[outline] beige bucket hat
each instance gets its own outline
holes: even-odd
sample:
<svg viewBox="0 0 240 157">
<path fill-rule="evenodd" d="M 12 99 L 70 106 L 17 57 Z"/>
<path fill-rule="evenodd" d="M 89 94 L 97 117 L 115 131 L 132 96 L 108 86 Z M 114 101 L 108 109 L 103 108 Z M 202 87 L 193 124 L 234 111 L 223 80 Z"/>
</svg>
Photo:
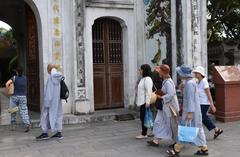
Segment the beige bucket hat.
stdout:
<svg viewBox="0 0 240 157">
<path fill-rule="evenodd" d="M 193 71 L 193 73 L 199 73 L 203 76 L 205 77 L 206 76 L 205 71 L 205 69 L 201 66 L 197 66 Z"/>
</svg>

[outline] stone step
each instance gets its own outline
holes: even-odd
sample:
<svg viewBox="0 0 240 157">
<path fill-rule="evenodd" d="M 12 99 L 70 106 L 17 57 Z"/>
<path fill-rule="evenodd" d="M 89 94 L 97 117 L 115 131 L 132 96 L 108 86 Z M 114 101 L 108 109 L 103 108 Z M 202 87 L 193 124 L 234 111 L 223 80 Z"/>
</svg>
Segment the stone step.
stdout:
<svg viewBox="0 0 240 157">
<path fill-rule="evenodd" d="M 91 114 L 81 115 L 65 114 L 63 118 L 63 124 L 66 125 L 82 124 L 87 123 L 93 123 L 107 121 L 112 121 L 117 120 L 121 121 L 128 120 L 133 120 L 139 118 L 139 113 L 137 110 L 127 109 L 112 109 L 110 110 L 101 110 Z M 32 119 L 31 122 L 32 128 L 36 128 L 39 127 L 40 119 Z M 5 126 L 9 127 L 9 125 L 4 125 L 1 127 Z M 17 124 L 21 125 L 23 124 L 19 123 Z"/>
</svg>

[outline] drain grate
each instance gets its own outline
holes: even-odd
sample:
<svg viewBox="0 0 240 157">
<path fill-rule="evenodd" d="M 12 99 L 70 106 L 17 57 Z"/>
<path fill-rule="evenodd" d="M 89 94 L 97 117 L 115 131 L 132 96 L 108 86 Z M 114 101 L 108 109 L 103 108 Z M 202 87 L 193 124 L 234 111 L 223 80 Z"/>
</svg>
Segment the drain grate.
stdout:
<svg viewBox="0 0 240 157">
<path fill-rule="evenodd" d="M 117 115 L 115 116 L 115 120 L 120 121 L 124 121 L 135 120 L 135 119 L 134 115 L 130 114 L 120 114 L 122 115 Z"/>
</svg>

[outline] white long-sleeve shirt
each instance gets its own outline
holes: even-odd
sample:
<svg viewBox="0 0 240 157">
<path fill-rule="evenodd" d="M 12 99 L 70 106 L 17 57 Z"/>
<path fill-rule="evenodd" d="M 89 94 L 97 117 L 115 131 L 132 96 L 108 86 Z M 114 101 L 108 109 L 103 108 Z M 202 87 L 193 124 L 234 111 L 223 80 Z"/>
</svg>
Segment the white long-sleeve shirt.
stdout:
<svg viewBox="0 0 240 157">
<path fill-rule="evenodd" d="M 146 103 L 146 104 L 150 104 L 151 94 L 152 94 L 153 82 L 151 78 L 149 77 L 145 77 L 141 79 L 138 85 L 137 94 L 137 100 L 136 102 L 137 106 L 140 106 Z"/>
</svg>

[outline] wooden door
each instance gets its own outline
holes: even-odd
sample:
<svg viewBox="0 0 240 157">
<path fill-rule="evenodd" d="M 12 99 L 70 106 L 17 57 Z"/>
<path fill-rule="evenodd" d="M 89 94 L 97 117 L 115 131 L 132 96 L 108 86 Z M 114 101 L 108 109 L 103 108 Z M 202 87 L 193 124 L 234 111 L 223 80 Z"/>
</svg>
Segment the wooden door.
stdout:
<svg viewBox="0 0 240 157">
<path fill-rule="evenodd" d="M 26 4 L 25 6 L 26 10 L 26 28 L 27 26 L 26 33 L 26 44 L 27 42 L 26 51 L 26 73 L 28 81 L 28 106 L 30 110 L 36 111 L 40 111 L 40 92 L 39 73 L 39 55 L 38 42 L 37 25 L 34 13 L 33 12 L 30 7 Z"/>
<path fill-rule="evenodd" d="M 96 20 L 94 24 L 92 29 L 93 43 L 93 57 L 94 79 L 94 93 L 95 109 L 100 109 L 113 108 L 124 107 L 123 94 L 123 74 L 122 39 L 122 29 L 118 21 L 106 18 L 101 18 Z"/>
</svg>

